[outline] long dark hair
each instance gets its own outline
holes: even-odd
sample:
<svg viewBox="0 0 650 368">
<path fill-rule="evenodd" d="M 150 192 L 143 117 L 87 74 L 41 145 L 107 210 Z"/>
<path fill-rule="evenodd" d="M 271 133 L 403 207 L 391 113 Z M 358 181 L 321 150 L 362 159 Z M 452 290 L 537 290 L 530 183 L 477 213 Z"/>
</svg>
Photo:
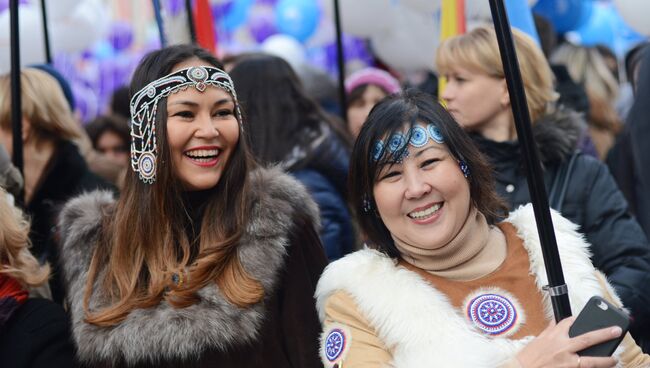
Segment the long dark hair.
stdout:
<svg viewBox="0 0 650 368">
<path fill-rule="evenodd" d="M 319 132 L 323 123 L 327 124 L 341 140 L 351 146 L 351 142 L 342 124 L 324 112 L 316 102 L 308 96 L 298 76 L 289 64 L 280 57 L 260 53 L 256 55 L 249 55 L 237 63 L 230 73 L 235 84 L 238 96 L 243 109 L 245 129 L 248 133 L 251 148 L 256 158 L 264 164 L 282 162 L 297 145 L 309 152 L 309 147 L 313 139 L 313 135 Z M 309 156 L 302 161 L 309 161 Z"/>
<path fill-rule="evenodd" d="M 360 225 L 370 241 L 391 257 L 398 257 L 399 253 L 388 230 L 376 212 L 373 190 L 379 171 L 383 165 L 394 161 L 404 153 L 399 150 L 391 154 L 387 149 L 377 160 L 373 159 L 375 142 L 404 129 L 405 125 L 411 127 L 417 124 L 433 124 L 440 130 L 450 154 L 457 160 L 466 162 L 471 173 L 469 177 L 470 195 L 472 203 L 486 218 L 489 224 L 493 224 L 507 213 L 507 208 L 495 189 L 492 169 L 470 138 L 446 110 L 429 95 L 415 90 L 407 90 L 406 92 L 386 97 L 372 109 L 358 136 L 352 152 L 349 177 L 349 185 L 352 205 Z M 410 136 L 406 136 L 406 141 L 410 141 Z M 407 144 L 402 150 L 407 149 Z"/>
<path fill-rule="evenodd" d="M 185 307 L 197 302 L 196 291 L 212 282 L 216 282 L 226 297 L 234 304 L 245 307 L 261 300 L 263 292 L 261 284 L 246 273 L 238 259 L 237 247 L 250 214 L 248 174 L 252 164 L 245 139 L 240 138 L 219 182 L 209 195 L 199 237 L 199 250 L 195 260 L 190 258 L 193 253 L 184 227 L 189 219 L 182 198 L 183 187 L 175 174 L 167 139 L 166 119 L 166 98 L 159 102 L 157 118 L 158 165 L 155 184 L 144 184 L 132 170 L 128 171 L 123 191 L 115 209 L 106 215 L 99 241 L 92 259 L 85 294 L 86 321 L 103 327 L 119 323 L 134 309 L 156 306 L 163 298 L 176 307 Z M 145 56 L 136 69 L 130 88 L 131 96 L 152 81 L 169 74 L 176 65 L 187 60 L 196 58 L 216 67 L 223 67 L 207 50 L 191 45 L 177 45 L 153 52 Z M 111 303 L 107 308 L 90 312 L 88 305 L 96 277 Z M 182 288 L 169 282 L 172 273 L 187 273 Z"/>
</svg>

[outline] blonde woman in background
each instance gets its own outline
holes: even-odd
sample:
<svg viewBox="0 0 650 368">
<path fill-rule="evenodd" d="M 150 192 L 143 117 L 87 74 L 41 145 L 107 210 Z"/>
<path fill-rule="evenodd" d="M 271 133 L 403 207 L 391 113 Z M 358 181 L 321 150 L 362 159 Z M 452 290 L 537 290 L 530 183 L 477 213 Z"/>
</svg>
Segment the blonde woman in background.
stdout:
<svg viewBox="0 0 650 368">
<path fill-rule="evenodd" d="M 628 204 L 605 165 L 596 159 L 576 151 L 584 122 L 577 113 L 556 106 L 552 72 L 542 52 L 532 38 L 514 29 L 513 34 L 533 127 L 533 135 L 538 147 L 544 170 L 544 180 L 551 206 L 581 228 L 591 246 L 592 260 L 595 267 L 607 275 L 626 307 L 630 309 L 635 320 L 632 327 L 633 337 L 650 341 L 650 311 L 647 307 L 650 303 L 650 250 L 646 237 L 637 221 L 629 213 Z M 496 190 L 512 210 L 531 201 L 511 110 L 510 101 L 494 29 L 490 27 L 479 27 L 466 34 L 442 42 L 437 51 L 437 70 L 448 82 L 441 95 L 454 118 L 467 131 L 495 168 Z"/>
<path fill-rule="evenodd" d="M 34 367 L 73 367 L 74 350 L 70 339 L 69 320 L 62 307 L 47 299 L 30 298 L 28 289 L 46 284 L 50 273 L 49 265 L 41 266 L 29 251 L 29 223 L 18 209 L 9 204 L 7 191 L 0 188 L 0 247 L 0 355 L 3 367 L 11 368 Z"/>
<path fill-rule="evenodd" d="M 608 65 L 607 60 L 596 47 L 586 47 L 565 43 L 556 49 L 551 58 L 552 62 L 566 65 L 570 75 L 574 81 L 584 86 L 589 100 L 589 112 L 587 117 L 589 125 L 589 132 L 598 152 L 600 159 L 604 160 L 609 150 L 613 146 L 616 137 L 621 127 L 621 122 L 614 105 L 619 93 L 619 86 L 618 81 L 611 65 Z"/>
<path fill-rule="evenodd" d="M 63 297 L 57 269 L 57 249 L 54 237 L 56 220 L 60 207 L 65 201 L 74 195 L 92 189 L 109 187 L 104 181 L 90 172 L 87 165 L 74 141 L 81 139 L 83 132 L 74 119 L 59 83 L 52 76 L 41 70 L 27 68 L 21 72 L 22 128 L 24 167 L 25 211 L 31 217 L 32 225 L 30 236 L 34 254 L 41 263 L 49 261 L 55 271 L 50 283 L 54 301 L 61 302 Z M 10 81 L 9 75 L 0 76 L 0 142 L 11 156 L 13 154 Z"/>
</svg>

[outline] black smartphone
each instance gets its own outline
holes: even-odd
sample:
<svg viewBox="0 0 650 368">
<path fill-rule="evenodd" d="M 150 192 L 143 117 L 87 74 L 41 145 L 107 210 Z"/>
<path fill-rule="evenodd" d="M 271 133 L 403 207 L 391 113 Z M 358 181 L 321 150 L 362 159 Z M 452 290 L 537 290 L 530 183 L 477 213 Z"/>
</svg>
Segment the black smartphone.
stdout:
<svg viewBox="0 0 650 368">
<path fill-rule="evenodd" d="M 613 305 L 603 298 L 598 296 L 593 296 L 587 303 L 578 316 L 569 330 L 569 336 L 572 337 L 578 336 L 588 332 L 608 327 L 619 326 L 623 331 L 620 337 L 592 346 L 578 352 L 577 354 L 581 356 L 589 356 L 600 357 L 611 356 L 624 337 L 629 328 L 630 320 L 629 316 L 622 310 Z"/>
</svg>

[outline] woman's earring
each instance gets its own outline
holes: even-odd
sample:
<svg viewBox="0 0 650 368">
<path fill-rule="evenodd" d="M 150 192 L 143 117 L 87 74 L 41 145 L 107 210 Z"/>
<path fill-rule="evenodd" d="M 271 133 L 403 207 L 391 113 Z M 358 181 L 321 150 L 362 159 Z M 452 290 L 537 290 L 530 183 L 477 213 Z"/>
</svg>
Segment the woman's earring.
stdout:
<svg viewBox="0 0 650 368">
<path fill-rule="evenodd" d="M 459 163 L 460 170 L 461 170 L 465 178 L 468 178 L 470 175 L 470 171 L 468 166 L 465 161 L 460 160 Z"/>
<path fill-rule="evenodd" d="M 373 212 L 373 207 L 367 195 L 364 195 L 364 197 L 362 203 L 362 209 L 364 214 L 369 214 Z"/>
</svg>

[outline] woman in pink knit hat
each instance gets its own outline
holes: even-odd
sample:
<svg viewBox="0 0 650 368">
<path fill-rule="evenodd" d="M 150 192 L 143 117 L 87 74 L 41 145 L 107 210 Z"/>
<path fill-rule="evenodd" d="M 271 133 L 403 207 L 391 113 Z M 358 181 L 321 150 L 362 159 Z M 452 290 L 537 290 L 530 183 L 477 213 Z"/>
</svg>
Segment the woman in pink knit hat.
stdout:
<svg viewBox="0 0 650 368">
<path fill-rule="evenodd" d="M 347 112 L 348 129 L 352 136 L 356 138 L 372 107 L 382 99 L 387 96 L 401 91 L 401 87 L 397 79 L 387 72 L 383 70 L 371 67 L 360 70 L 352 74 L 346 79 L 345 84 L 348 105 Z"/>
</svg>

